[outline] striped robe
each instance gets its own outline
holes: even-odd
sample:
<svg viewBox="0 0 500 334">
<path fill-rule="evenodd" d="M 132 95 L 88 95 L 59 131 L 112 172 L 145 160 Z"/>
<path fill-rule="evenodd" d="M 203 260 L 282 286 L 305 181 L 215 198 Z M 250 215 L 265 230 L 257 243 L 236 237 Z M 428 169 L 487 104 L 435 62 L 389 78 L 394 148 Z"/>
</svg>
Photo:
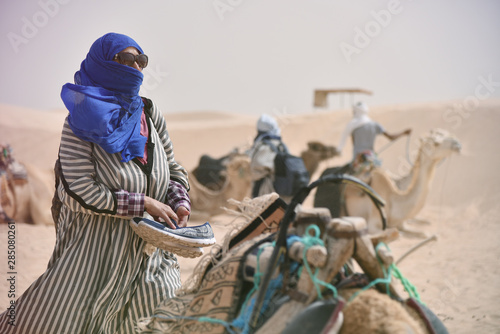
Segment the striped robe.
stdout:
<svg viewBox="0 0 500 334">
<path fill-rule="evenodd" d="M 143 252 L 146 243 L 136 235 L 128 224 L 131 217 L 117 216 L 116 190 L 122 189 L 134 193 L 142 193 L 161 201 L 165 200 L 170 177 L 189 188 L 187 174 L 183 167 L 175 162 L 172 145 L 162 115 L 151 102 L 150 108 L 146 108 L 149 128 L 148 163 L 144 166 L 134 160 L 122 164 L 120 153 L 110 155 L 99 146 L 79 139 L 73 133 L 66 120 L 63 128 L 59 154 L 62 167 L 63 177 L 58 189 L 58 195 L 63 203 L 57 226 L 56 244 L 45 273 L 36 280 L 16 302 L 15 327 L 8 324 L 9 319 L 6 313 L 0 314 L 0 333 L 44 334 L 109 333 L 133 333 L 138 319 L 151 316 L 155 307 L 162 301 L 173 296 L 175 290 L 180 287 L 180 274 L 178 262 L 173 254 L 158 249 L 150 256 Z"/>
</svg>

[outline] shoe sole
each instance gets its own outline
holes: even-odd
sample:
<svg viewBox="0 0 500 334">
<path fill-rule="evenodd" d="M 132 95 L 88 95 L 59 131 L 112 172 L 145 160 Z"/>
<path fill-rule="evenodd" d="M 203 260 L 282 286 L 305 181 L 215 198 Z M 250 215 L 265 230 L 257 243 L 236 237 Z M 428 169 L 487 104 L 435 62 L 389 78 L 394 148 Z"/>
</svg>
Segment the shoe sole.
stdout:
<svg viewBox="0 0 500 334">
<path fill-rule="evenodd" d="M 152 245 L 166 251 L 171 252 L 178 255 L 182 257 L 191 258 L 201 257 L 205 253 L 201 247 L 195 247 L 183 245 L 176 242 L 170 242 L 169 240 L 165 239 L 164 235 L 159 235 L 157 229 L 156 231 L 148 226 L 147 224 L 137 224 L 132 221 L 131 220 L 130 225 L 136 234 L 141 238 Z"/>
<path fill-rule="evenodd" d="M 201 256 L 205 253 L 204 252 L 203 248 L 197 247 L 190 247 L 177 244 L 174 244 L 166 242 L 162 242 L 161 245 L 163 247 L 156 246 L 162 249 L 173 253 L 181 257 L 188 258 L 196 258 Z"/>
<path fill-rule="evenodd" d="M 153 221 L 149 223 L 143 220 L 136 221 L 137 218 L 132 219 L 130 224 L 139 235 L 139 232 L 149 239 L 142 238 L 151 243 L 156 242 L 169 242 L 174 244 L 179 244 L 184 246 L 193 247 L 206 247 L 214 245 L 216 241 L 215 237 L 200 239 L 186 237 L 171 233 L 161 225 Z M 158 225 L 157 227 L 152 224 Z"/>
</svg>

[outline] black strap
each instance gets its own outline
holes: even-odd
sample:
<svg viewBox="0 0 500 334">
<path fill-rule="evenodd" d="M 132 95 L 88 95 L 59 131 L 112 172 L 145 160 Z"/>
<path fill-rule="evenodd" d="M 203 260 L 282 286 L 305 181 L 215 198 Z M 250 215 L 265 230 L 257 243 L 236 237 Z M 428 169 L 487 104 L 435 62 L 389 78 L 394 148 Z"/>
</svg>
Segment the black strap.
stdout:
<svg viewBox="0 0 500 334">
<path fill-rule="evenodd" d="M 261 141 L 265 144 L 269 146 L 272 150 L 272 151 L 276 153 L 283 152 L 287 154 L 289 154 L 289 151 L 286 145 L 280 140 L 279 140 L 280 142 L 278 146 L 277 146 L 270 141 L 269 139 L 265 138 Z"/>
<path fill-rule="evenodd" d="M 258 197 L 259 195 L 259 191 L 262 184 L 265 178 L 264 178 L 254 181 L 254 183 L 252 191 L 252 197 Z"/>
</svg>

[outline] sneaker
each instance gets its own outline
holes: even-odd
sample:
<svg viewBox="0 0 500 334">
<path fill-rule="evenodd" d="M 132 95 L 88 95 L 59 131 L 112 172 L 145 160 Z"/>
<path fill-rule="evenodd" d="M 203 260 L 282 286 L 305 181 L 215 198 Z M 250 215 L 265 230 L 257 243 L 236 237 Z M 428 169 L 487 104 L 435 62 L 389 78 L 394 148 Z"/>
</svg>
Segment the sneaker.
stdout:
<svg viewBox="0 0 500 334">
<path fill-rule="evenodd" d="M 208 222 L 202 225 L 197 226 L 179 227 L 172 229 L 159 222 L 141 217 L 133 217 L 130 223 L 135 232 L 146 241 L 163 249 L 159 244 L 164 244 L 171 247 L 172 244 L 190 247 L 206 247 L 214 245 L 216 241 L 214 234 L 210 225 Z M 173 221 L 176 226 L 178 225 Z"/>
</svg>

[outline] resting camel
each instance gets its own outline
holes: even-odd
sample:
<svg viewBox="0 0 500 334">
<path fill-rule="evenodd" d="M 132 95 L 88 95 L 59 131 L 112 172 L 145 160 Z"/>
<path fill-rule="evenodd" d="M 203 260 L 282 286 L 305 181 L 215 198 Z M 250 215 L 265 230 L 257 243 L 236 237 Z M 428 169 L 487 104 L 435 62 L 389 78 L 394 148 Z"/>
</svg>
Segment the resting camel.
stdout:
<svg viewBox="0 0 500 334">
<path fill-rule="evenodd" d="M 248 221 L 228 232 L 218 250 L 202 258 L 188 280 L 174 298 L 162 302 L 154 311 L 155 315 L 138 323 L 138 332 L 146 334 L 156 332 L 192 334 L 201 332 L 222 333 L 227 329 L 258 334 L 333 333 L 347 334 L 362 333 L 413 334 L 448 333 L 440 320 L 418 300 L 418 294 L 413 293 L 408 297 L 399 292 L 395 280 L 390 280 L 389 268 L 394 268 L 394 258 L 389 248 L 377 246 L 382 242 L 386 244 L 397 239 L 399 234 L 396 229 L 385 230 L 375 235 L 367 235 L 365 219 L 358 217 L 331 218 L 329 211 L 323 208 L 297 210 L 292 225 L 281 226 L 279 232 L 288 230 L 295 239 L 279 257 L 285 256 L 298 267 L 302 266 L 301 274 L 296 270 L 289 270 L 290 261 L 281 263 L 272 261 L 280 238 L 260 229 L 278 217 L 284 225 L 286 212 L 276 209 L 271 216 L 264 214 L 272 205 L 266 205 L 263 210 L 244 216 Z M 273 298 L 267 299 L 267 307 L 257 302 L 259 295 L 266 295 L 265 291 L 273 291 Z M 355 260 L 362 272 L 355 272 L 346 268 L 350 260 Z M 263 282 L 270 269 L 275 272 L 265 286 Z M 276 276 L 278 271 L 290 273 L 281 277 Z M 311 237 L 322 242 L 311 243 Z M 248 306 L 258 307 L 257 313 Z"/>
<path fill-rule="evenodd" d="M 398 180 L 394 180 L 389 176 L 388 172 L 381 168 L 376 168 L 372 171 L 369 183 L 376 193 L 382 197 L 386 203 L 385 209 L 387 216 L 387 227 L 394 227 L 407 234 L 419 237 L 426 237 L 426 234 L 416 230 L 407 225 L 406 221 L 414 218 L 424 206 L 426 198 L 429 193 L 436 168 L 439 162 L 453 154 L 460 152 L 461 145 L 457 139 L 446 131 L 441 129 L 435 129 L 421 138 L 421 143 L 416 160 L 409 174 Z M 382 228 L 382 222 L 379 214 L 368 198 L 352 187 L 346 186 L 344 191 L 345 201 L 345 206 L 341 208 L 341 215 L 357 216 L 364 217 L 368 223 L 369 231 L 372 233 Z M 332 202 L 324 192 L 320 195 L 318 191 L 314 206 L 327 206 Z"/>
<path fill-rule="evenodd" d="M 308 149 L 301 152 L 301 156 L 304 162 L 305 166 L 308 171 L 311 178 L 316 171 L 321 161 L 329 159 L 339 155 L 339 154 L 334 146 L 327 146 L 320 142 L 316 141 L 312 141 L 307 143 Z"/>
<path fill-rule="evenodd" d="M 220 161 L 225 160 L 224 164 L 226 164 L 222 177 L 218 178 L 216 182 L 203 185 L 196 177 L 196 169 L 189 174 L 191 189 L 189 193 L 194 211 L 202 212 L 211 216 L 225 212 L 223 207 L 228 205 L 227 199 L 240 201 L 249 196 L 251 188 L 250 161 L 249 157 L 245 154 L 237 153 L 234 151 L 227 156 L 218 160 Z M 312 141 L 308 143 L 308 148 L 301 153 L 305 165 L 310 175 L 314 174 L 318 167 L 320 162 L 338 155 L 336 148 L 332 146 L 328 146 L 316 141 Z"/>
<path fill-rule="evenodd" d="M 31 165 L 23 164 L 17 161 L 13 156 L 11 146 L 3 142 L 0 146 L 1 151 L 0 162 L 0 222 L 12 221 L 39 224 L 51 224 L 52 222 L 50 207 L 54 186 L 52 171 L 45 173 Z"/>
<path fill-rule="evenodd" d="M 249 195 L 251 186 L 250 167 L 250 158 L 244 154 L 234 154 L 228 161 L 224 172 L 225 176 L 224 181 L 219 191 L 210 189 L 199 182 L 197 180 L 193 173 L 190 174 L 190 189 L 189 194 L 191 201 L 193 211 L 199 211 L 211 216 L 219 214 L 224 212 L 223 207 L 227 205 L 227 199 L 233 199 L 240 200 Z"/>
<path fill-rule="evenodd" d="M 52 197 L 55 191 L 53 169 L 42 170 L 34 166 L 25 163 L 26 170 L 28 175 L 27 183 L 19 186 L 15 186 L 16 210 L 15 220 L 29 223 L 45 225 L 50 225 L 54 224 L 51 212 Z"/>
<path fill-rule="evenodd" d="M 14 185 L 11 181 L 6 173 L 5 173 L 0 176 L 0 222 L 4 222 L 4 223 L 8 221 L 14 217 L 16 210 L 14 188 L 13 190 Z"/>
<path fill-rule="evenodd" d="M 47 225 L 53 224 L 50 208 L 54 189 L 54 183 L 52 174 L 48 171 L 44 172 L 31 165 L 24 165 L 27 175 L 27 179 L 9 179 L 8 175 L 2 176 L 1 183 L 1 191 L 0 195 L 3 212 L 7 217 L 0 218 L 3 220 L 10 218 L 17 222 Z"/>
</svg>

